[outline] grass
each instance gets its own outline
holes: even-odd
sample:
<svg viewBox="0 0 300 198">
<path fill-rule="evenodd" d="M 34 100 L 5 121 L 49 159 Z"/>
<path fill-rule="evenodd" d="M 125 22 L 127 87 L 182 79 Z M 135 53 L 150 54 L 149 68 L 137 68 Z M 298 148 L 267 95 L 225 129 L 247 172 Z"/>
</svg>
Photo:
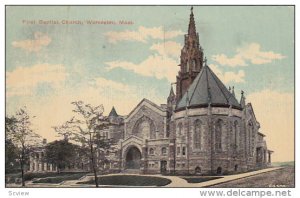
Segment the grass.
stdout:
<svg viewBox="0 0 300 198">
<path fill-rule="evenodd" d="M 54 177 L 51 177 L 39 179 L 35 181 L 32 182 L 35 183 L 51 183 L 56 184 L 60 183 L 64 181 L 71 180 L 75 180 L 79 179 L 85 175 L 87 174 L 85 173 L 76 173 L 78 174 L 72 173 L 74 174 L 66 174 Z"/>
<path fill-rule="evenodd" d="M 36 178 L 56 177 L 58 177 L 70 175 L 77 174 L 80 172 L 64 172 L 59 173 L 55 172 L 49 172 L 47 173 L 25 173 L 25 181 L 29 181 Z M 5 176 L 7 185 L 8 184 L 11 183 L 15 183 L 16 180 L 20 180 L 21 176 L 21 173 L 17 173 L 15 174 L 8 174 Z M 87 173 L 85 173 L 81 172 L 79 173 L 85 174 Z"/>
<path fill-rule="evenodd" d="M 199 183 L 208 181 L 221 178 L 223 177 L 202 177 L 194 176 L 192 177 L 182 177 L 180 178 L 184 179 L 189 183 Z"/>
<path fill-rule="evenodd" d="M 124 175 L 118 175 L 114 176 L 106 176 L 98 178 L 99 184 L 100 185 L 111 185 L 130 186 L 164 186 L 172 182 L 171 181 L 171 180 L 164 178 L 148 176 L 125 175 Z M 94 184 L 94 180 L 89 180 L 91 181 L 83 182 L 79 182 L 76 184 Z"/>
<path fill-rule="evenodd" d="M 286 166 L 282 169 L 281 169 L 257 175 L 228 182 L 222 184 L 218 184 L 211 187 L 226 188 L 250 188 L 265 187 L 263 188 L 272 187 L 288 187 L 290 188 L 295 187 L 295 167 L 293 166 Z"/>
<path fill-rule="evenodd" d="M 294 166 L 295 162 L 293 161 L 289 161 L 287 162 L 276 162 L 272 163 L 272 166 Z"/>
</svg>

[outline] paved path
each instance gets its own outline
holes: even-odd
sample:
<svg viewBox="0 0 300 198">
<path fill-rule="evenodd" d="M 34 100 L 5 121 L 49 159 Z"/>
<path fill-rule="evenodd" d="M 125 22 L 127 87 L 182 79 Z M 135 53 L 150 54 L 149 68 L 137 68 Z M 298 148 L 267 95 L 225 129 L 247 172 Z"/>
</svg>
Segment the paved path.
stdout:
<svg viewBox="0 0 300 198">
<path fill-rule="evenodd" d="M 244 173 L 234 175 L 222 176 L 222 178 L 217 179 L 199 183 L 189 183 L 184 179 L 178 176 L 174 176 L 152 175 L 144 175 L 142 176 L 146 176 L 159 177 L 169 179 L 171 180 L 171 183 L 162 187 L 190 187 L 192 188 L 207 187 L 227 182 L 253 176 L 264 173 L 280 169 L 283 167 L 274 167 L 272 168 L 268 168 L 260 170 Z M 26 186 L 29 187 L 76 187 L 74 188 L 83 187 L 95 187 L 95 185 L 79 184 L 77 184 L 77 182 L 81 182 L 88 181 L 94 179 L 94 176 L 90 176 L 88 175 L 83 177 L 78 180 L 71 180 L 65 181 L 59 184 L 52 184 L 44 183 L 46 184 L 38 183 L 32 183 L 32 181 L 30 181 L 26 182 Z M 100 185 L 100 187 L 120 187 L 120 186 L 116 186 Z M 146 187 L 144 186 L 121 186 L 123 187 Z M 115 175 L 121 175 L 119 174 L 110 174 L 103 176 L 103 177 Z M 124 175 L 140 175 L 138 174 L 121 174 Z M 155 186 L 146 186 L 149 187 L 157 187 Z"/>
</svg>

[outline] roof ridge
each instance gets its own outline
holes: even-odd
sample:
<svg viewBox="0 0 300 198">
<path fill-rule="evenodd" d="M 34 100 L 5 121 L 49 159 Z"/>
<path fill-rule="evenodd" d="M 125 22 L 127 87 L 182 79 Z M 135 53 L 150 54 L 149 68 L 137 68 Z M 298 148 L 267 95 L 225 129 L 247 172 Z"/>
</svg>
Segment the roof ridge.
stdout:
<svg viewBox="0 0 300 198">
<path fill-rule="evenodd" d="M 229 98 L 231 97 L 227 98 L 226 95 L 221 88 L 218 82 L 219 79 L 214 75 L 212 74 L 214 74 L 212 70 L 208 67 L 210 71 L 211 75 L 215 81 L 217 85 L 217 86 L 220 90 L 227 101 L 228 105 L 229 103 Z"/>
<path fill-rule="evenodd" d="M 196 79 L 198 77 L 197 82 L 191 96 L 189 99 L 189 105 L 191 101 L 191 100 L 194 95 L 198 84 L 200 80 L 203 73 L 204 73 L 203 68 L 204 70 L 204 66 L 201 71 L 198 75 L 199 75 L 199 78 L 197 75 Z M 186 93 L 188 93 L 188 88 L 187 91 Z M 192 82 L 191 86 L 193 84 Z"/>
<path fill-rule="evenodd" d="M 208 99 L 207 97 L 208 103 L 211 103 L 211 96 L 209 83 L 208 78 L 207 68 L 206 69 L 206 75 L 207 87 Z M 206 67 L 208 67 L 206 64 L 204 68 Z"/>
</svg>

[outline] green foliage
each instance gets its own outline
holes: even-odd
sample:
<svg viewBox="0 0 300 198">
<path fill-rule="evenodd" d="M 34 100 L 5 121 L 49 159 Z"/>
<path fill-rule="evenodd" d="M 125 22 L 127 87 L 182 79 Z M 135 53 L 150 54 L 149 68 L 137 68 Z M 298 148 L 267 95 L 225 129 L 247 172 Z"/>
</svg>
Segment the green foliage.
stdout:
<svg viewBox="0 0 300 198">
<path fill-rule="evenodd" d="M 45 150 L 45 158 L 48 163 L 56 164 L 58 167 L 58 169 L 63 170 L 65 167 L 70 165 L 76 162 L 77 154 L 80 152 L 81 148 L 77 145 L 71 143 L 65 140 L 57 140 L 55 141 L 50 143 L 46 145 Z"/>
<path fill-rule="evenodd" d="M 6 140 L 5 143 L 5 172 L 6 174 L 10 173 L 14 173 L 18 171 L 20 171 L 20 165 L 18 159 L 18 150 L 16 146 L 9 140 Z"/>
</svg>

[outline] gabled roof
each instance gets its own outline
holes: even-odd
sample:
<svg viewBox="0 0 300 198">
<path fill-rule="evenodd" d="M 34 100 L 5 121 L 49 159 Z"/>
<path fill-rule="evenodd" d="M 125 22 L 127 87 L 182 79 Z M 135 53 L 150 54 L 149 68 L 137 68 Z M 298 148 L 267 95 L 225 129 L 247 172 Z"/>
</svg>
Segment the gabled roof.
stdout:
<svg viewBox="0 0 300 198">
<path fill-rule="evenodd" d="M 188 90 L 180 100 L 177 105 L 176 110 L 187 108 L 185 107 L 191 108 L 196 107 L 207 106 L 210 104 L 213 106 L 231 106 L 238 109 L 242 108 L 234 96 L 226 87 L 221 81 L 206 64 L 190 86 Z"/>
<path fill-rule="evenodd" d="M 151 106 L 159 112 L 163 114 L 167 114 L 166 113 L 167 110 L 163 108 L 151 101 L 145 98 L 144 98 L 128 115 L 126 118 L 127 119 L 128 119 L 143 106 L 147 105 L 148 103 L 148 106 Z"/>
</svg>

